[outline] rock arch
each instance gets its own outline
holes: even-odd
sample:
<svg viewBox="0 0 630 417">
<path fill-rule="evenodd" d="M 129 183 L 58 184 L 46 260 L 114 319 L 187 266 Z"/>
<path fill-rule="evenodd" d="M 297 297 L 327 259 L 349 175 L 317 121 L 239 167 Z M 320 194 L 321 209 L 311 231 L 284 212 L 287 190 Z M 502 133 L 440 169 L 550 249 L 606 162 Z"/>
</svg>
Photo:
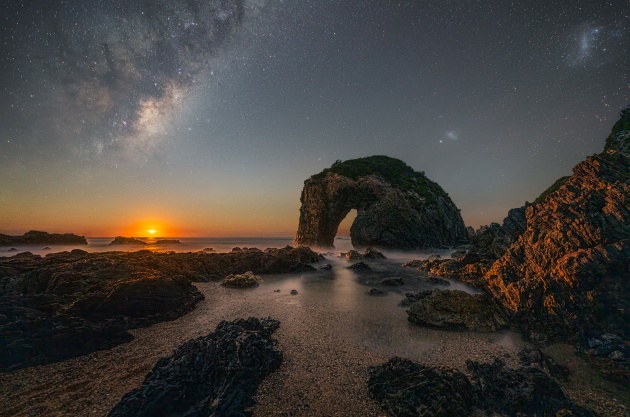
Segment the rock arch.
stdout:
<svg viewBox="0 0 630 417">
<path fill-rule="evenodd" d="M 352 209 L 357 209 L 357 216 L 350 230 L 352 244 L 356 247 L 373 246 L 383 248 L 408 250 L 451 245 L 467 239 L 467 232 L 458 209 L 441 187 L 427 178 L 424 173 L 416 172 L 402 161 L 384 156 L 374 156 L 337 163 L 305 181 L 301 197 L 300 220 L 295 242 L 296 246 L 334 247 L 335 234 L 340 223 Z"/>
</svg>

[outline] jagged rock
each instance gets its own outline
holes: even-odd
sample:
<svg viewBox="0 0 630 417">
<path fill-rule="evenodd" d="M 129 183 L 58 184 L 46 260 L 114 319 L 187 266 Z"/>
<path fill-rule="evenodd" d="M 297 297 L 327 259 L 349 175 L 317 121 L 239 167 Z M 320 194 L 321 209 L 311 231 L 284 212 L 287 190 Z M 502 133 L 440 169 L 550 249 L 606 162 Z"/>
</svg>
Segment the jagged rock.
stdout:
<svg viewBox="0 0 630 417">
<path fill-rule="evenodd" d="M 190 281 L 205 281 L 248 271 L 273 274 L 314 270 L 312 266 L 293 259 L 287 259 L 264 252 L 225 253 L 221 254 L 195 253 L 155 253 L 150 251 L 90 253 L 74 250 L 70 252 L 52 253 L 45 257 L 29 254 L 11 257 L 0 257 L 0 349 L 0 369 L 13 369 L 63 360 L 101 349 L 106 349 L 129 340 L 131 336 L 126 330 L 176 318 L 192 310 L 202 297 Z"/>
<path fill-rule="evenodd" d="M 406 298 L 402 300 L 399 304 L 401 306 L 410 306 L 414 303 L 424 298 L 431 296 L 433 292 L 433 290 L 423 290 L 425 291 L 408 292 L 404 294 Z"/>
<path fill-rule="evenodd" d="M 265 252 L 277 257 L 284 259 L 289 259 L 297 261 L 303 263 L 312 263 L 320 261 L 325 259 L 324 256 L 311 250 L 310 248 L 302 246 L 303 247 L 292 247 L 287 245 L 283 248 L 269 248 L 265 250 Z"/>
<path fill-rule="evenodd" d="M 50 234 L 46 232 L 38 231 L 30 231 L 21 236 L 13 236 L 2 234 L 0 234 L 0 246 L 19 245 L 87 245 L 88 243 L 85 237 L 72 234 L 55 234 L 57 233 Z"/>
<path fill-rule="evenodd" d="M 381 259 L 386 259 L 385 255 L 383 253 L 376 250 L 372 248 L 367 248 L 363 256 L 366 259 L 370 259 L 374 260 Z"/>
<path fill-rule="evenodd" d="M 121 237 L 123 236 L 118 236 L 108 245 L 136 245 L 140 246 L 142 245 L 146 245 L 146 242 L 133 238 Z"/>
<path fill-rule="evenodd" d="M 415 249 L 450 245 L 467 239 L 467 233 L 458 209 L 444 191 L 422 173 L 416 172 L 401 161 L 383 156 L 372 156 L 338 163 L 307 180 L 302 191 L 299 227 L 295 242 L 298 246 L 302 245 L 322 247 L 332 247 L 339 224 L 353 208 L 357 210 L 357 216 L 350 230 L 352 245 L 356 247 L 376 247 L 396 249 Z"/>
<path fill-rule="evenodd" d="M 456 369 L 444 367 L 431 367 L 396 357 L 381 365 L 369 368 L 370 376 L 368 382 L 368 393 L 389 415 L 409 417 L 437 417 L 481 415 L 500 415 L 508 417 L 533 416 L 554 416 L 595 417 L 592 411 L 575 405 L 565 396 L 559 384 L 544 371 L 536 367 L 521 367 L 514 369 L 506 367 L 504 362 L 498 358 L 491 364 L 467 361 L 467 369 L 471 375 L 470 379 Z"/>
<path fill-rule="evenodd" d="M 464 329 L 480 331 L 495 331 L 507 326 L 507 322 L 493 300 L 482 294 L 472 295 L 459 290 L 432 291 L 431 296 L 425 297 L 414 303 L 408 311 L 408 320 L 416 324 L 449 329 Z"/>
<path fill-rule="evenodd" d="M 432 284 L 449 286 L 451 285 L 450 281 L 437 277 L 428 277 L 426 281 Z"/>
<path fill-rule="evenodd" d="M 348 267 L 348 269 L 350 269 L 359 272 L 364 271 L 368 271 L 372 269 L 368 265 L 363 262 L 358 262 Z"/>
<path fill-rule="evenodd" d="M 246 288 L 250 287 L 257 286 L 262 282 L 262 278 L 251 271 L 248 271 L 242 274 L 233 274 L 226 276 L 224 280 L 220 285 L 231 288 Z"/>
<path fill-rule="evenodd" d="M 245 410 L 254 404 L 253 397 L 260 382 L 269 374 L 280 367 L 282 360 L 282 354 L 276 347 L 276 343 L 270 336 L 278 328 L 279 322 L 270 318 L 261 320 L 250 318 L 235 320 L 231 322 L 222 321 L 213 332 L 204 337 L 190 340 L 176 349 L 171 356 L 159 360 L 145 379 L 142 386 L 126 394 L 116 406 L 109 412 L 110 417 L 188 416 L 193 417 L 224 416 L 242 416 L 251 415 Z"/>
<path fill-rule="evenodd" d="M 158 240 L 154 243 L 157 245 L 164 245 L 181 244 L 181 242 L 179 240 L 175 239 L 160 239 L 162 240 Z"/>
<path fill-rule="evenodd" d="M 477 401 L 473 386 L 464 374 L 453 368 L 433 368 L 415 363 L 409 360 L 393 357 L 387 363 L 369 368 L 368 393 L 389 415 L 400 417 L 469 417 Z"/>
<path fill-rule="evenodd" d="M 509 417 L 528 416 L 561 416 L 592 417 L 596 416 L 591 411 L 577 406 L 570 401 L 564 394 L 560 385 L 542 370 L 536 367 L 522 367 L 515 369 L 506 367 L 503 360 L 496 358 L 492 364 L 483 364 L 473 361 L 467 361 L 466 366 L 472 376 L 471 380 L 479 394 L 484 408 L 497 412 Z"/>
<path fill-rule="evenodd" d="M 388 277 L 390 278 L 386 278 L 381 281 L 381 284 L 387 286 L 397 286 L 404 285 L 403 279 L 399 277 Z"/>
<path fill-rule="evenodd" d="M 346 260 L 351 261 L 360 260 L 364 258 L 365 257 L 355 250 L 351 250 L 345 254 L 345 256 Z"/>
</svg>

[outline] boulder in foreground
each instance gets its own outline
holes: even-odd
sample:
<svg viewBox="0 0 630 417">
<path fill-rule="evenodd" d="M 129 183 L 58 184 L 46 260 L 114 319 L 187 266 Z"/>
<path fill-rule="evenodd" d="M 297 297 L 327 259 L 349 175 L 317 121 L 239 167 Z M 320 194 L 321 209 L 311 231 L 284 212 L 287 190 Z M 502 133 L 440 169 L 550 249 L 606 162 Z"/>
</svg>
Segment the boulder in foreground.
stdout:
<svg viewBox="0 0 630 417">
<path fill-rule="evenodd" d="M 260 382 L 269 374 L 280 367 L 282 360 L 282 354 L 276 347 L 276 343 L 270 336 L 280 326 L 277 320 L 249 318 L 219 323 L 215 331 L 203 337 L 188 341 L 175 350 L 171 356 L 159 360 L 140 387 L 126 394 L 118 404 L 109 412 L 109 417 L 133 417 L 176 416 L 201 417 L 214 416 L 248 416 L 252 414 L 245 410 L 254 404 L 253 397 Z"/>
</svg>

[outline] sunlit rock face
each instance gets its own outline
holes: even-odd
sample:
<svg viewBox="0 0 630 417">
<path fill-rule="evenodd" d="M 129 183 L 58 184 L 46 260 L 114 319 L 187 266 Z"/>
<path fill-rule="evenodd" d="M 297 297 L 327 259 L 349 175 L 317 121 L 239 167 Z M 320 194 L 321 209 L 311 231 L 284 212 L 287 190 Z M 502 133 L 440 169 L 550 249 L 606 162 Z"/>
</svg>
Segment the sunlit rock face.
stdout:
<svg viewBox="0 0 630 417">
<path fill-rule="evenodd" d="M 300 221 L 295 243 L 299 246 L 332 247 L 339 224 L 353 208 L 357 210 L 357 216 L 350 230 L 352 243 L 356 248 L 369 246 L 392 249 L 408 250 L 452 245 L 467 239 L 467 232 L 459 211 L 446 192 L 437 184 L 428 179 L 423 173 L 415 171 L 400 160 L 383 156 L 374 156 L 337 163 L 305 181 L 301 197 Z"/>
<path fill-rule="evenodd" d="M 542 331 L 556 339 L 570 338 L 584 334 L 589 337 L 607 331 L 630 338 L 630 106 L 622 112 L 607 141 L 604 152 L 590 157 L 574 167 L 572 175 L 557 182 L 525 210 L 526 229 L 493 265 L 484 277 L 485 285 L 497 300 L 532 332 Z"/>
</svg>

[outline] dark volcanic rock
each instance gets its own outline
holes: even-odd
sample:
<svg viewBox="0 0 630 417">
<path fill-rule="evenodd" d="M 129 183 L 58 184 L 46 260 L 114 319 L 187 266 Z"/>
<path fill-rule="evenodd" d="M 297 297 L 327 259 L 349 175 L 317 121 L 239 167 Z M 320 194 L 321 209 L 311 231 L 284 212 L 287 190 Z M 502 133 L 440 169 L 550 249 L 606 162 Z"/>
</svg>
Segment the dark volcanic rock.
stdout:
<svg viewBox="0 0 630 417">
<path fill-rule="evenodd" d="M 351 228 L 351 240 L 354 247 L 376 247 L 406 250 L 451 245 L 467 239 L 467 233 L 459 211 L 445 191 L 420 172 L 416 172 L 402 161 L 384 156 L 372 156 L 338 163 L 305 181 L 301 197 L 300 221 L 295 243 L 300 246 L 332 247 L 339 224 L 353 208 L 357 210 L 357 216 Z"/>
<path fill-rule="evenodd" d="M 282 353 L 276 349 L 276 343 L 270 336 L 280 326 L 277 320 L 249 318 L 219 323 L 215 331 L 203 337 L 188 341 L 174 351 L 171 356 L 159 360 L 153 369 L 147 376 L 142 386 L 126 394 L 118 404 L 109 412 L 109 417 L 174 416 L 204 417 L 211 416 L 248 416 L 252 414 L 245 410 L 254 404 L 253 397 L 260 382 L 269 374 L 280 367 L 282 360 Z"/>
<path fill-rule="evenodd" d="M 453 368 L 433 368 L 421 365 L 408 360 L 395 357 L 384 364 L 370 368 L 370 376 L 368 382 L 368 393 L 389 415 L 400 417 L 469 417 L 477 400 L 473 386 L 464 374 Z"/>
<path fill-rule="evenodd" d="M 109 245 L 146 245 L 146 242 L 134 238 L 130 238 L 119 236 L 112 241 Z"/>
<path fill-rule="evenodd" d="M 101 349 L 107 349 L 132 338 L 126 330 L 180 317 L 193 309 L 202 296 L 190 281 L 206 281 L 249 271 L 260 273 L 279 273 L 314 270 L 310 265 L 262 252 L 250 252 L 222 254 L 192 253 L 155 253 L 150 251 L 91 253 L 74 249 L 72 252 L 52 253 L 43 258 L 32 254 L 10 257 L 0 257 L 0 350 L 0 369 L 14 369 L 66 359 Z"/>
<path fill-rule="evenodd" d="M 361 260 L 365 257 L 357 251 L 355 250 L 351 250 L 345 254 L 345 256 L 346 260 L 350 261 Z"/>
<path fill-rule="evenodd" d="M 433 294 L 433 290 L 423 290 L 425 291 L 408 292 L 404 294 L 406 298 L 402 300 L 399 304 L 401 306 L 410 306 L 414 303 L 422 299 L 430 296 Z"/>
<path fill-rule="evenodd" d="M 485 295 L 480 294 L 472 295 L 459 290 L 432 291 L 431 296 L 425 297 L 414 303 L 408 311 L 408 320 L 416 324 L 451 329 L 464 329 L 480 331 L 495 331 L 507 326 L 507 322 L 493 300 Z"/>
<path fill-rule="evenodd" d="M 175 239 L 161 239 L 163 240 L 158 240 L 155 242 L 157 246 L 158 245 L 166 245 L 177 244 L 181 244 L 181 242 L 179 240 Z"/>
<path fill-rule="evenodd" d="M 36 231 L 30 231 L 21 236 L 13 236 L 2 234 L 0 234 L 0 246 L 19 245 L 87 245 L 88 243 L 85 237 L 72 234 L 50 234 L 46 232 Z"/>
<path fill-rule="evenodd" d="M 372 248 L 367 248 L 363 256 L 366 259 L 372 259 L 374 260 L 379 259 L 386 259 L 385 255 L 383 253 L 376 250 Z"/>
<path fill-rule="evenodd" d="M 397 286 L 404 285 L 404 282 L 402 278 L 398 277 L 388 277 L 390 278 L 386 278 L 381 281 L 381 284 L 387 286 Z"/>
<path fill-rule="evenodd" d="M 236 274 L 228 275 L 220 285 L 231 288 L 246 288 L 256 286 L 258 286 L 262 280 L 260 276 L 254 275 L 253 271 L 248 271 L 242 274 Z"/>
<path fill-rule="evenodd" d="M 467 368 L 471 375 L 471 380 L 458 370 L 450 368 L 435 368 L 415 363 L 406 359 L 394 358 L 384 364 L 370 368 L 370 377 L 368 381 L 368 392 L 389 415 L 406 417 L 433 416 L 447 417 L 452 416 L 489 415 L 498 415 L 510 417 L 527 416 L 549 417 L 554 416 L 595 417 L 593 412 L 575 405 L 565 396 L 559 384 L 544 371 L 536 367 L 521 367 L 514 369 L 506 367 L 503 361 L 497 359 L 491 364 L 481 364 L 477 362 L 467 361 Z"/>
<path fill-rule="evenodd" d="M 358 262 L 348 267 L 348 269 L 350 269 L 359 272 L 364 271 L 368 271 L 372 269 L 366 263 L 362 262 Z"/>
<path fill-rule="evenodd" d="M 536 367 L 520 367 L 516 369 L 508 368 L 502 360 L 497 359 L 491 364 L 482 364 L 472 361 L 467 361 L 467 369 L 472 375 L 472 381 L 480 396 L 484 408 L 492 410 L 508 417 L 529 416 L 577 416 L 587 417 L 596 416 L 590 411 L 574 405 L 564 394 L 559 383 L 552 378 L 542 370 Z"/>
</svg>

